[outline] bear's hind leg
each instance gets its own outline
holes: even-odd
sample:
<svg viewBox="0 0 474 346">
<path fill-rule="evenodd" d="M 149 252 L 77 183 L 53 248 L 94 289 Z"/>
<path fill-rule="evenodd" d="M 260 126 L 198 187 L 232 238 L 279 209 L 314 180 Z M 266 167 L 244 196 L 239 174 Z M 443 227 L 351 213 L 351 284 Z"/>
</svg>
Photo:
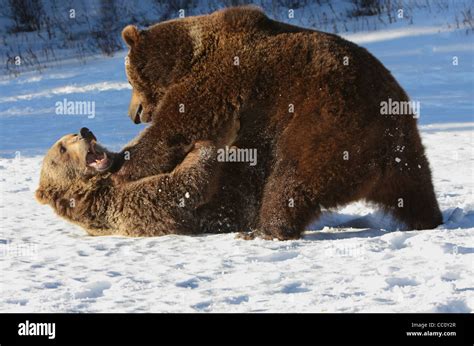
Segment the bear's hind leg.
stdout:
<svg viewBox="0 0 474 346">
<path fill-rule="evenodd" d="M 427 160 L 424 160 L 423 165 L 410 170 L 393 168 L 372 190 L 366 197 L 367 200 L 382 205 L 386 211 L 392 212 L 395 217 L 401 221 L 412 230 L 433 229 L 442 223 L 442 216 L 434 192 Z"/>
</svg>

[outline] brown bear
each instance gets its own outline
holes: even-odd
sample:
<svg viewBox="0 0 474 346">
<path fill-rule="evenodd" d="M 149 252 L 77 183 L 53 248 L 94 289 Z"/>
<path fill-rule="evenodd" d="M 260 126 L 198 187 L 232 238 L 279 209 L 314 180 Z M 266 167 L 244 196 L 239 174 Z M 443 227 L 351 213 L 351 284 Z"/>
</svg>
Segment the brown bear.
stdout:
<svg viewBox="0 0 474 346">
<path fill-rule="evenodd" d="M 258 9 L 244 7 L 227 9 L 207 15 L 167 21 L 143 30 L 128 25 L 121 34 L 130 49 L 126 61 L 126 71 L 133 93 L 129 111 L 133 122 L 152 122 L 124 151 L 129 159 L 124 161 L 117 174 L 126 182 L 162 172 L 170 172 L 184 156 L 186 146 L 196 140 L 212 140 L 220 145 L 226 142 L 227 127 L 237 118 L 240 122 L 240 130 L 235 145 L 240 149 L 257 150 L 258 164 L 253 166 L 246 162 L 225 163 L 220 182 L 220 191 L 210 202 L 200 208 L 201 227 L 210 231 L 252 231 L 250 238 L 256 235 L 284 240 L 298 238 L 310 221 L 318 216 L 322 207 L 332 208 L 361 199 L 380 204 L 412 229 L 434 228 L 443 221 L 434 193 L 429 166 L 417 128 L 415 115 L 411 110 L 405 114 L 382 114 L 381 102 L 407 103 L 410 99 L 388 70 L 366 50 L 335 35 L 297 27 L 272 20 Z"/>
<path fill-rule="evenodd" d="M 201 232 L 196 215 L 197 208 L 208 201 L 218 177 L 220 163 L 216 162 L 216 147 L 209 142 L 196 142 L 193 150 L 186 155 L 184 160 L 170 173 L 156 175 L 131 182 L 117 181 L 109 171 L 114 162 L 115 155 L 96 143 L 96 137 L 84 127 L 79 134 L 66 135 L 56 142 L 48 151 L 43 161 L 39 186 L 36 192 L 36 198 L 40 203 L 48 204 L 62 217 L 83 227 L 91 235 L 158 236 L 168 234 L 193 234 Z"/>
</svg>

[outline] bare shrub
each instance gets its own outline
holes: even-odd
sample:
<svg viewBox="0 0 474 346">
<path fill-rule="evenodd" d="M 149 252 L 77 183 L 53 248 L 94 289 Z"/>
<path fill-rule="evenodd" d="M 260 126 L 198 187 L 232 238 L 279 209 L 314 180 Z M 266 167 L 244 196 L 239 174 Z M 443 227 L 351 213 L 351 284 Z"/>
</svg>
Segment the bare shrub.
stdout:
<svg viewBox="0 0 474 346">
<path fill-rule="evenodd" d="M 14 27 L 10 29 L 13 32 L 30 32 L 35 31 L 40 29 L 41 25 L 41 18 L 43 14 L 43 10 L 42 3 L 38 0 L 8 0 L 8 5 L 10 12 L 10 18 L 15 22 Z"/>
</svg>

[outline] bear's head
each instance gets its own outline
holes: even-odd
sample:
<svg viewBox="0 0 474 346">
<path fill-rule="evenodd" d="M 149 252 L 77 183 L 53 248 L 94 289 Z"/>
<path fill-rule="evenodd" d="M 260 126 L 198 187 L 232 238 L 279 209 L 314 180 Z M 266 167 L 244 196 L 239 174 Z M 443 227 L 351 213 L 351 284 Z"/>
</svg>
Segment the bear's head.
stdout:
<svg viewBox="0 0 474 346">
<path fill-rule="evenodd" d="M 152 113 L 167 89 L 179 80 L 190 73 L 193 59 L 194 46 L 185 21 L 176 20 L 158 24 L 146 30 L 138 30 L 135 26 L 129 25 L 122 31 L 122 36 L 129 48 L 129 53 L 125 60 L 125 68 L 128 80 L 133 89 L 129 110 L 129 115 L 135 123 L 150 122 Z"/>
<path fill-rule="evenodd" d="M 205 64 L 212 51 L 217 51 L 220 46 L 226 48 L 226 39 L 233 36 L 254 33 L 256 28 L 262 28 L 268 26 L 268 19 L 260 9 L 253 7 L 239 7 L 221 10 L 209 15 L 183 18 L 159 23 L 144 30 L 139 30 L 136 26 L 130 25 L 124 28 L 122 36 L 129 49 L 129 53 L 125 60 L 125 68 L 128 79 L 133 89 L 129 110 L 129 116 L 135 123 L 149 122 L 160 101 L 169 88 L 188 77 L 194 77 L 196 63 Z M 200 71 L 206 71 L 212 67 L 204 67 Z"/>
<path fill-rule="evenodd" d="M 36 191 L 36 197 L 39 202 L 43 204 L 54 202 L 60 194 L 74 186 L 77 182 L 91 179 L 92 177 L 100 175 L 108 171 L 113 164 L 112 153 L 108 152 L 105 148 L 97 144 L 97 140 L 93 133 L 86 128 L 82 128 L 79 134 L 69 134 L 64 136 L 55 143 L 48 151 L 43 161 L 40 177 L 39 187 Z"/>
</svg>

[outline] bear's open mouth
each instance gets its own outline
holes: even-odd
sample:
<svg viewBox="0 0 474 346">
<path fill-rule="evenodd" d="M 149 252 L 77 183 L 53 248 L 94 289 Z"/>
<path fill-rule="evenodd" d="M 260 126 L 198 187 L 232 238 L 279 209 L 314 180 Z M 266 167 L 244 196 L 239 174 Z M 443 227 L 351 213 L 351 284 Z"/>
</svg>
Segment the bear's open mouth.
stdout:
<svg viewBox="0 0 474 346">
<path fill-rule="evenodd" d="M 93 143 L 90 143 L 89 149 L 86 155 L 86 165 L 95 169 L 98 171 L 103 171 L 107 170 L 110 166 L 111 165 L 111 161 L 108 157 L 106 152 L 99 149 L 95 144 L 95 142 L 91 142 Z"/>
<path fill-rule="evenodd" d="M 138 124 L 142 122 L 143 107 L 142 104 L 139 104 L 136 109 L 135 114 L 134 120 L 133 118 L 135 124 Z"/>
</svg>

